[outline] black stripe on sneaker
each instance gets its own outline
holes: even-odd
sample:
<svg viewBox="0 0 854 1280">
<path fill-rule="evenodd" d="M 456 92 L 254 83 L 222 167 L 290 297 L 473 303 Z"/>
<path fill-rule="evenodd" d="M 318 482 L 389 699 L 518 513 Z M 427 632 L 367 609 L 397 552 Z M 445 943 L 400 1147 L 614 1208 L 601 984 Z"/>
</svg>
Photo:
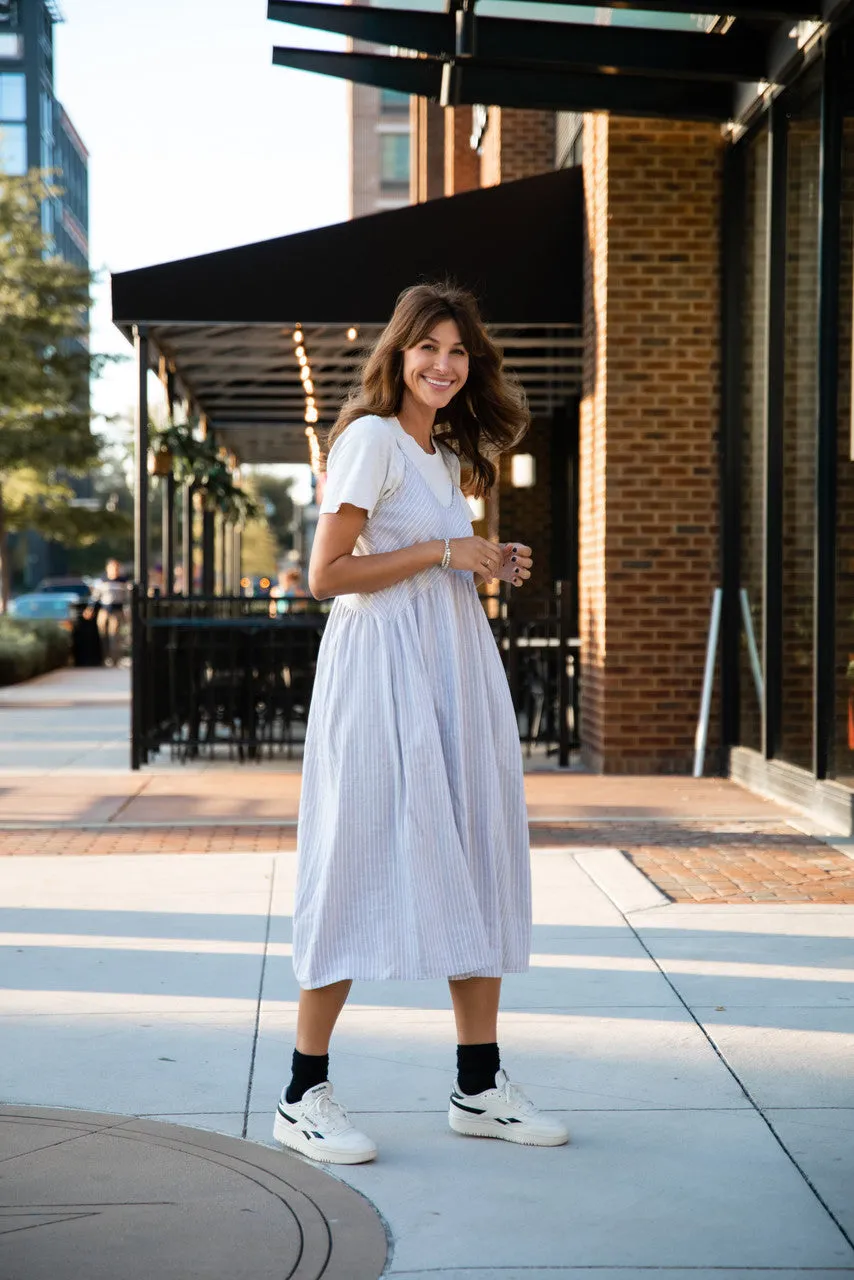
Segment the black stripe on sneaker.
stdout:
<svg viewBox="0 0 854 1280">
<path fill-rule="evenodd" d="M 289 1115 L 279 1106 L 277 1109 L 280 1116 L 285 1119 L 290 1123 L 295 1125 L 297 1122 L 295 1118 Z"/>
<path fill-rule="evenodd" d="M 456 1096 L 452 1095 L 451 1100 L 456 1107 L 472 1114 L 479 1115 L 485 1114 L 485 1109 L 468 1106 L 457 1100 Z"/>
</svg>

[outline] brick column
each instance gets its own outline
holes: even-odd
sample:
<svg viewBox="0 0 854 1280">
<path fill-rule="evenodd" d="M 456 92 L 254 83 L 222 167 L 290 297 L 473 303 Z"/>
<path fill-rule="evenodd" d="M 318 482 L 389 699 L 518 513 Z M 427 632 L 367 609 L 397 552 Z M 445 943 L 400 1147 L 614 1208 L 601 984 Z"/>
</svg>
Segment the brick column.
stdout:
<svg viewBox="0 0 854 1280">
<path fill-rule="evenodd" d="M 480 156 L 472 149 L 470 141 L 472 130 L 472 106 L 446 107 L 444 114 L 444 195 L 452 195 L 480 187 Z"/>
<path fill-rule="evenodd" d="M 723 144 L 717 126 L 682 122 L 641 122 L 589 114 L 585 120 L 584 155 L 586 212 L 585 363 L 580 425 L 579 601 L 582 648 L 582 730 L 586 763 L 605 772 L 690 772 L 712 592 L 718 581 L 718 485 L 717 481 L 720 170 Z"/>
<path fill-rule="evenodd" d="M 412 203 L 418 203 L 444 195 L 444 148 L 445 126 L 442 108 L 422 97 L 411 96 L 410 101 L 411 161 L 410 166 L 410 199 Z"/>
<path fill-rule="evenodd" d="M 480 184 L 484 187 L 552 171 L 555 167 L 555 113 L 542 111 L 489 107 L 488 124 L 482 147 Z"/>
</svg>

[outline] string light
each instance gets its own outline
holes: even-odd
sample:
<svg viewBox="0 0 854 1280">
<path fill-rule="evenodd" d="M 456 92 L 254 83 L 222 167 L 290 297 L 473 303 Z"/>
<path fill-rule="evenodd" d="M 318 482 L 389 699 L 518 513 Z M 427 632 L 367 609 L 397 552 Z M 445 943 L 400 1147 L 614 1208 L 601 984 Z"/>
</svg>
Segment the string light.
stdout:
<svg viewBox="0 0 854 1280">
<path fill-rule="evenodd" d="M 319 473 L 321 456 L 320 443 L 313 425 L 319 421 L 319 411 L 315 400 L 311 366 L 305 345 L 305 336 L 301 326 L 297 325 L 292 335 L 294 346 L 294 354 L 299 366 L 299 375 L 305 397 L 304 420 L 307 424 L 305 434 L 308 441 L 311 470 L 316 477 Z"/>
<path fill-rule="evenodd" d="M 358 330 L 354 327 L 348 328 L 346 336 L 349 341 L 355 341 L 358 336 Z"/>
</svg>

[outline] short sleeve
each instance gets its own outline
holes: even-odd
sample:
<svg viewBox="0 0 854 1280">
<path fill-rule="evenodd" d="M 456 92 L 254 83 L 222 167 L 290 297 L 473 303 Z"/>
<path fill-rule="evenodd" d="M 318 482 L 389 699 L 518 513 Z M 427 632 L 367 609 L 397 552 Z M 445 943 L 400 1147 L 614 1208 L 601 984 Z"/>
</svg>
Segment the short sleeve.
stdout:
<svg viewBox="0 0 854 1280">
<path fill-rule="evenodd" d="M 366 510 L 369 518 L 380 499 L 386 495 L 392 485 L 392 463 L 396 445 L 391 425 L 381 418 L 374 416 L 365 416 L 351 422 L 334 442 L 327 459 L 327 475 L 324 497 L 320 507 L 320 514 L 337 512 L 343 502 Z"/>
</svg>

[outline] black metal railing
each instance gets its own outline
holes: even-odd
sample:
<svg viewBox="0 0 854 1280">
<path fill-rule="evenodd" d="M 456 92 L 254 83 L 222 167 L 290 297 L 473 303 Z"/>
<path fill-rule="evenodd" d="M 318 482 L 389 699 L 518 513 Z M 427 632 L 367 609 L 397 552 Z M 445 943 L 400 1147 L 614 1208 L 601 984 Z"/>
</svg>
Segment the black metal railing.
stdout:
<svg viewBox="0 0 854 1280">
<path fill-rule="evenodd" d="M 580 645 L 575 626 L 576 607 L 571 582 L 556 581 L 552 593 L 534 596 L 521 593 L 511 594 L 507 587 L 499 598 L 485 601 L 491 626 L 503 660 L 519 728 L 520 739 L 530 757 L 535 746 L 545 749 L 546 755 L 557 755 L 560 767 L 569 766 L 571 751 L 580 748 L 579 721 L 579 659 Z"/>
<path fill-rule="evenodd" d="M 138 768 L 164 747 L 180 762 L 226 753 L 231 759 L 254 760 L 283 755 L 290 759 L 302 747 L 313 688 L 317 656 L 331 601 L 234 597 L 144 597 L 134 587 L 131 604 L 133 669 L 131 741 L 132 768 Z M 504 664 L 522 741 L 529 756 L 537 746 L 566 768 L 572 750 L 578 747 L 578 643 L 572 624 L 574 604 L 568 583 L 556 583 L 554 593 L 533 598 L 519 594 L 484 598 L 484 605 Z"/>
<path fill-rule="evenodd" d="M 223 753 L 241 760 L 286 755 L 289 759 L 303 740 L 313 686 L 317 654 L 329 605 L 306 599 L 282 601 L 240 597 L 142 598 L 135 588 L 132 601 L 133 658 L 132 735 L 132 768 L 137 768 L 164 746 L 181 761 Z"/>
</svg>

